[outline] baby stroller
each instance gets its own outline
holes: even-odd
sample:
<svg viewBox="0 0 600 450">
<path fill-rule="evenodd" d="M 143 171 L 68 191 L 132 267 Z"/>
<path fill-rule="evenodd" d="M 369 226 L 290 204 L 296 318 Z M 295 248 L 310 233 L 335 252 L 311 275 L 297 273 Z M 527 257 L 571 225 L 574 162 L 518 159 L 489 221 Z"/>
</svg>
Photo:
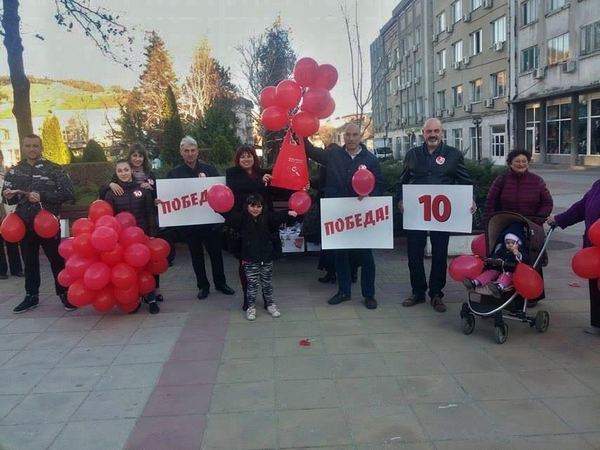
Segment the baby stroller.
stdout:
<svg viewBox="0 0 600 450">
<path fill-rule="evenodd" d="M 463 303 L 460 315 L 462 320 L 462 329 L 464 334 L 468 335 L 474 332 L 475 326 L 475 316 L 494 319 L 495 339 L 498 344 L 502 344 L 506 341 L 508 334 L 508 327 L 504 319 L 514 320 L 527 323 L 541 333 L 547 331 L 549 324 L 549 313 L 543 310 L 537 311 L 535 316 L 527 316 L 527 299 L 524 299 L 511 287 L 502 292 L 500 299 L 480 292 L 468 290 L 467 303 Z M 553 231 L 553 226 L 545 235 L 543 227 L 518 214 L 509 212 L 498 212 L 491 217 L 485 231 L 487 254 L 493 249 L 506 227 L 516 221 L 522 224 L 524 232 L 524 240 L 523 245 L 527 252 L 533 268 L 542 274 L 541 267 L 547 264 L 546 248 Z M 479 302 L 472 301 L 479 296 Z"/>
</svg>

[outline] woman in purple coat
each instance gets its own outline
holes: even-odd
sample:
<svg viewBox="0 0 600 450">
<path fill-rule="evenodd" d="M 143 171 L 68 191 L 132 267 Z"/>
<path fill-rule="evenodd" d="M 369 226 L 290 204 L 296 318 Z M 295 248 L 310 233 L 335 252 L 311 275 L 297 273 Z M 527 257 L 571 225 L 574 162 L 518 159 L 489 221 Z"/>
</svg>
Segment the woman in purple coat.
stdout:
<svg viewBox="0 0 600 450">
<path fill-rule="evenodd" d="M 588 230 L 594 222 L 600 218 L 600 180 L 597 180 L 589 191 L 580 200 L 575 203 L 566 211 L 555 216 L 551 215 L 547 218 L 547 223 L 551 225 L 556 225 L 563 229 L 571 225 L 584 221 L 585 223 L 585 230 L 583 238 L 583 247 L 590 247 L 592 244 L 587 236 Z M 598 285 L 598 279 L 591 279 L 589 282 L 591 325 L 592 326 L 583 330 L 590 334 L 600 335 L 600 291 Z"/>
</svg>

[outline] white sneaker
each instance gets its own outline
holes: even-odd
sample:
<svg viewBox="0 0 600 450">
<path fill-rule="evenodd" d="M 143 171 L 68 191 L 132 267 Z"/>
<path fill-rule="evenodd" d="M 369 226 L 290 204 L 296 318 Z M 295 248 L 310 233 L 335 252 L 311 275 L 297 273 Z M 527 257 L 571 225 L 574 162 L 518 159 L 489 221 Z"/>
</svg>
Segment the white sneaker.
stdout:
<svg viewBox="0 0 600 450">
<path fill-rule="evenodd" d="M 272 304 L 271 305 L 267 307 L 267 311 L 271 314 L 272 317 L 276 318 L 281 316 L 281 314 L 277 306 L 278 305 Z"/>
<path fill-rule="evenodd" d="M 246 316 L 247 320 L 252 321 L 254 321 L 256 318 L 256 309 L 253 305 L 246 310 Z"/>
</svg>

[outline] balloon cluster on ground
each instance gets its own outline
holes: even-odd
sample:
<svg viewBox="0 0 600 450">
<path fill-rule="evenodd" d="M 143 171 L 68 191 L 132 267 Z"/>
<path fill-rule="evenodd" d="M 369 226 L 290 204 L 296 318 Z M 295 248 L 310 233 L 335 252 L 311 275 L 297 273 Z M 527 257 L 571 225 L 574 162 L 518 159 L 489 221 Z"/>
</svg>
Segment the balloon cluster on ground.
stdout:
<svg viewBox="0 0 600 450">
<path fill-rule="evenodd" d="M 581 249 L 573 256 L 571 263 L 573 272 L 582 278 L 591 279 L 600 279 L 600 218 L 588 228 L 587 236 L 592 245 L 592 246 Z"/>
<path fill-rule="evenodd" d="M 154 276 L 166 271 L 168 267 L 167 257 L 170 250 L 169 244 L 163 239 L 148 237 L 136 224 L 135 218 L 131 213 L 123 212 L 114 215 L 110 204 L 102 200 L 97 200 L 90 205 L 87 218 L 80 218 L 73 223 L 71 231 L 73 237 L 63 240 L 59 246 L 59 253 L 65 260 L 65 268 L 58 274 L 58 282 L 63 286 L 68 288 L 67 297 L 70 303 L 78 307 L 92 305 L 98 312 L 108 312 L 116 306 L 125 313 L 135 310 L 139 303 L 140 297 L 148 294 L 156 288 Z"/>
<path fill-rule="evenodd" d="M 335 103 L 329 92 L 337 83 L 338 73 L 334 66 L 327 64 L 320 65 L 312 58 L 307 57 L 297 60 L 294 69 L 294 80 L 283 80 L 276 86 L 267 86 L 260 92 L 260 101 L 263 111 L 261 118 L 262 124 L 267 130 L 276 131 L 286 128 L 289 124 L 297 136 L 306 137 L 315 134 L 319 128 L 319 120 L 329 117 L 335 111 Z"/>
</svg>

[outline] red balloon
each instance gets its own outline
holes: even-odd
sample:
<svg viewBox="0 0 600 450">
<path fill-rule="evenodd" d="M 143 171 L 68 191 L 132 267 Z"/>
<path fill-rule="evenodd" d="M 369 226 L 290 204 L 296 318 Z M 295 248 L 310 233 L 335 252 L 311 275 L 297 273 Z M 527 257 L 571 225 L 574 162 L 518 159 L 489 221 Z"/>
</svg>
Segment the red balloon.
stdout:
<svg viewBox="0 0 600 450">
<path fill-rule="evenodd" d="M 271 106 L 276 106 L 276 86 L 268 86 L 263 88 L 260 94 L 260 99 L 259 99 L 261 106 L 265 109 Z"/>
<path fill-rule="evenodd" d="M 116 220 L 120 223 L 122 229 L 126 228 L 130 226 L 136 226 L 136 220 L 134 215 L 129 212 L 125 211 L 119 213 L 114 216 Z"/>
<path fill-rule="evenodd" d="M 45 209 L 41 209 L 36 215 L 34 219 L 34 225 L 33 223 L 34 231 L 42 238 L 47 239 L 55 237 L 58 233 L 60 229 L 60 225 L 59 221 L 55 215 Z"/>
<path fill-rule="evenodd" d="M 140 302 L 138 298 L 137 300 L 133 302 L 127 303 L 118 302 L 117 304 L 118 308 L 124 313 L 127 314 L 131 313 L 137 309 Z"/>
<path fill-rule="evenodd" d="M 73 243 L 73 249 L 75 253 L 85 258 L 92 258 L 96 256 L 97 252 L 96 248 L 92 245 L 90 233 L 81 234 L 74 238 Z"/>
<path fill-rule="evenodd" d="M 135 270 L 129 265 L 123 262 L 119 263 L 112 267 L 111 274 L 111 281 L 115 288 L 126 288 L 136 283 L 137 278 L 137 274 Z"/>
<path fill-rule="evenodd" d="M 234 195 L 230 188 L 228 186 L 221 184 L 215 184 L 208 190 L 207 195 L 207 200 L 211 208 L 217 212 L 222 213 L 230 211 L 233 208 L 235 200 Z"/>
<path fill-rule="evenodd" d="M 583 278 L 590 279 L 600 278 L 600 247 L 594 247 L 581 248 L 573 257 L 571 263 L 573 272 L 574 272 L 579 276 Z"/>
<path fill-rule="evenodd" d="M 153 274 L 145 270 L 138 274 L 138 281 L 140 294 L 146 295 L 153 291 L 156 287 L 156 282 Z"/>
<path fill-rule="evenodd" d="M 338 73 L 335 67 L 329 64 L 318 65 L 317 73 L 313 81 L 310 85 L 310 87 L 320 87 L 325 89 L 330 90 L 336 85 L 338 78 Z"/>
<path fill-rule="evenodd" d="M 139 287 L 136 280 L 136 282 L 129 286 L 125 288 L 114 288 L 114 296 L 116 300 L 119 304 L 124 304 L 133 303 L 139 300 L 140 295 L 139 291 Z"/>
<path fill-rule="evenodd" d="M 285 109 L 290 109 L 295 108 L 298 104 L 302 96 L 302 92 L 301 88 L 295 81 L 291 80 L 283 80 L 277 85 L 276 89 L 276 93 L 275 104 Z"/>
<path fill-rule="evenodd" d="M 74 238 L 67 238 L 62 241 L 59 245 L 58 250 L 59 254 L 66 260 L 67 259 L 74 254 L 73 246 L 73 242 Z"/>
<path fill-rule="evenodd" d="M 301 110 L 313 113 L 314 114 L 318 114 L 322 111 L 329 106 L 329 104 L 331 97 L 329 93 L 326 89 L 322 88 L 311 88 L 305 93 L 303 97 L 303 101 L 301 105 Z"/>
<path fill-rule="evenodd" d="M 83 277 L 84 274 L 88 267 L 96 261 L 95 259 L 87 258 L 81 256 L 77 254 L 73 254 L 65 263 L 65 268 L 73 278 L 77 279 Z"/>
<path fill-rule="evenodd" d="M 134 243 L 144 243 L 146 239 L 145 232 L 139 227 L 135 226 L 131 226 L 121 231 L 119 238 L 119 242 L 124 248 Z"/>
<path fill-rule="evenodd" d="M 355 192 L 360 196 L 366 196 L 370 194 L 373 190 L 375 186 L 375 178 L 371 171 L 365 168 L 366 169 L 358 169 L 354 174 L 352 178 L 352 186 Z"/>
<path fill-rule="evenodd" d="M 124 252 L 124 256 L 125 262 L 131 266 L 136 268 L 145 266 L 150 260 L 151 254 L 150 250 L 145 244 L 139 243 L 133 243 L 126 248 Z"/>
<path fill-rule="evenodd" d="M 86 233 L 92 233 L 95 227 L 94 223 L 90 219 L 86 218 L 81 218 L 74 221 L 71 228 L 71 234 L 76 237 L 77 236 Z"/>
<path fill-rule="evenodd" d="M 471 250 L 473 254 L 478 256 L 481 257 L 486 257 L 486 238 L 484 234 L 481 234 L 471 241 Z"/>
<path fill-rule="evenodd" d="M 9 213 L 2 222 L 0 226 L 0 233 L 5 241 L 13 243 L 20 242 L 24 238 L 26 231 L 25 223 L 23 221 L 16 213 Z"/>
<path fill-rule="evenodd" d="M 316 115 L 320 119 L 324 119 L 332 115 L 335 110 L 336 105 L 334 100 L 330 97 L 328 105 Z"/>
<path fill-rule="evenodd" d="M 99 218 L 105 215 L 113 216 L 114 214 L 112 206 L 107 201 L 101 200 L 96 200 L 90 204 L 88 211 L 88 216 L 92 221 L 96 221 Z"/>
<path fill-rule="evenodd" d="M 526 299 L 533 300 L 537 299 L 542 294 L 544 287 L 544 283 L 540 274 L 530 266 L 524 263 L 519 263 L 516 268 L 512 279 L 515 289 L 519 295 Z"/>
<path fill-rule="evenodd" d="M 151 260 L 157 260 L 162 259 L 168 257 L 170 251 L 170 247 L 169 243 L 165 240 L 161 238 L 151 238 L 147 245 L 151 252 Z"/>
<path fill-rule="evenodd" d="M 108 226 L 97 226 L 91 236 L 91 243 L 94 248 L 99 251 L 106 252 L 113 250 L 117 244 L 119 237 L 116 231 L 112 228 Z M 112 217 L 110 216 L 103 216 L 106 217 Z"/>
<path fill-rule="evenodd" d="M 111 268 L 103 262 L 95 262 L 88 267 L 84 274 L 83 280 L 86 287 L 88 289 L 96 291 L 104 288 L 110 283 L 111 279 Z"/>
<path fill-rule="evenodd" d="M 292 194 L 289 199 L 288 204 L 289 209 L 296 212 L 299 216 L 307 213 L 310 208 L 312 203 L 311 197 L 307 192 L 303 191 L 297 191 Z"/>
<path fill-rule="evenodd" d="M 273 131 L 277 131 L 285 127 L 288 123 L 289 119 L 287 110 L 284 109 L 278 106 L 271 106 L 264 109 L 261 118 L 262 123 L 264 127 L 268 130 Z"/>
<path fill-rule="evenodd" d="M 295 65 L 294 70 L 294 78 L 297 83 L 302 86 L 305 87 L 309 86 L 313 81 L 317 74 L 318 66 L 317 62 L 313 59 L 309 57 L 305 57 L 298 60 Z"/>
<path fill-rule="evenodd" d="M 598 219 L 592 224 L 588 230 L 587 235 L 590 241 L 596 246 L 600 247 L 600 219 Z"/>
<path fill-rule="evenodd" d="M 67 298 L 70 303 L 75 306 L 80 307 L 87 305 L 95 301 L 95 294 L 91 291 L 85 287 L 83 280 L 79 279 L 70 285 L 67 292 Z"/>
<path fill-rule="evenodd" d="M 168 268 L 168 262 L 166 258 L 159 260 L 151 260 L 147 265 L 145 268 L 146 270 L 155 275 L 166 272 Z"/>
<path fill-rule="evenodd" d="M 97 228 L 102 226 L 106 226 L 112 228 L 118 235 L 122 230 L 122 226 L 120 222 L 114 216 L 110 216 L 106 215 L 107 216 L 102 216 L 95 221 L 95 227 Z"/>
<path fill-rule="evenodd" d="M 472 279 L 481 274 L 485 263 L 479 257 L 470 255 L 461 255 L 452 260 L 449 266 L 449 273 L 452 279 L 462 282 L 466 278 Z"/>
<path fill-rule="evenodd" d="M 312 113 L 305 111 L 298 111 L 292 118 L 291 124 L 293 129 L 299 137 L 306 137 L 311 136 L 316 133 L 319 129 L 319 119 Z"/>
<path fill-rule="evenodd" d="M 111 251 L 103 252 L 100 255 L 101 261 L 111 267 L 123 261 L 124 255 L 124 251 L 122 246 L 118 242 Z"/>
<path fill-rule="evenodd" d="M 76 281 L 77 279 L 72 276 L 71 273 L 66 269 L 62 269 L 57 276 L 57 280 L 60 285 L 64 287 L 68 287 Z"/>
</svg>

